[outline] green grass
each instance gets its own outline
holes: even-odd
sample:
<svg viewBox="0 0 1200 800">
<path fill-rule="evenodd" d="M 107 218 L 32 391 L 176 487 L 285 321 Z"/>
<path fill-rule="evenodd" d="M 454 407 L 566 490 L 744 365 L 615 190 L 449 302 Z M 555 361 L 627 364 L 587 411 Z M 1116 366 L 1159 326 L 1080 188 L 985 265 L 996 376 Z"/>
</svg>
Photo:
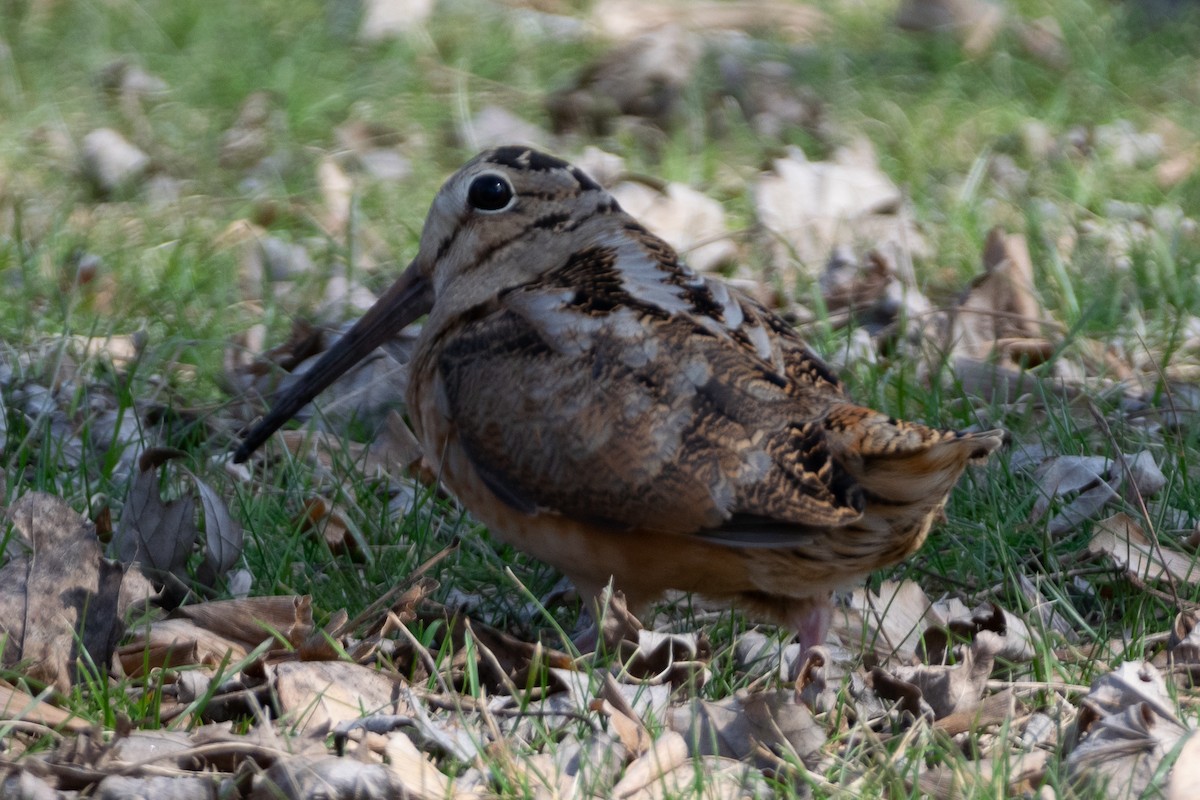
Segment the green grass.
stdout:
<svg viewBox="0 0 1200 800">
<path fill-rule="evenodd" d="M 29 365 L 4 393 L 10 427 L 3 455 L 9 498 L 34 488 L 60 494 L 84 514 L 119 509 L 127 488 L 115 454 L 87 444 L 77 464 L 64 460 L 62 430 L 91 431 L 90 399 L 111 397 L 128 412 L 147 398 L 198 413 L 174 426 L 171 442 L 189 452 L 191 468 L 216 485 L 248 530 L 244 563 L 255 576 L 254 593 L 311 592 L 320 616 L 345 607 L 352 616 L 456 537 L 460 548 L 437 568 L 441 600 L 454 588 L 480 601 L 472 615 L 524 639 L 554 635 L 552 621 L 522 604 L 507 603 L 516 581 L 540 598 L 558 581 L 554 571 L 487 538 L 451 501 L 419 493 L 415 512 L 396 522 L 386 485 L 363 481 L 347 462 L 323 474 L 292 458 L 275 461 L 260 483 L 235 484 L 210 459 L 225 452 L 236 429 L 223 410 L 222 352 L 229 337 L 265 321 L 271 345 L 284 339 L 293 318 L 310 315 L 326 273 L 359 243 L 331 240 L 298 300 L 250 302 L 243 296 L 238 253 L 220 235 L 238 220 L 252 219 L 286 241 L 328 237 L 314 218 L 321 201 L 314 167 L 336 147 L 333 129 L 351 118 L 386 125 L 404 136 L 414 175 L 399 185 L 370 185 L 356 198 L 355 223 L 382 241 L 385 260 L 368 282 L 379 288 L 411 257 L 427 206 L 441 180 L 472 154 L 450 134 L 460 120 L 491 102 L 543 124 L 542 98 L 604 47 L 546 38 L 510 26 L 495 7 L 463 2 L 434 17 L 426 36 L 371 47 L 353 42 L 333 5 L 314 1 L 9 2 L 0 7 L 0 340 L 14 354 L 63 334 L 147 333 L 148 346 L 135 368 L 122 372 L 88 361 L 76 374 L 67 429 L 22 415 L 11 396 L 25 381 L 44 386 L 55 377 L 59 351 Z M 1169 125 L 1184 134 L 1200 130 L 1200 84 L 1195 67 L 1200 19 L 1193 10 L 1160 27 L 1128 18 L 1133 3 L 1029 0 L 1014 4 L 1027 19 L 1053 14 L 1073 61 L 1065 73 L 1030 59 L 1011 30 L 985 55 L 967 59 L 953 41 L 904 35 L 892 28 L 889 3 L 828 3 L 828 34 L 801 48 L 767 40 L 764 51 L 790 63 L 822 104 L 830 135 L 790 130 L 782 140 L 764 140 L 734 114 L 718 138 L 707 124 L 718 76 L 707 62 L 685 100 L 681 124 L 655 149 L 625 134 L 597 143 L 626 157 L 631 170 L 691 184 L 720 197 L 739 226 L 753 222 L 748 186 L 739 181 L 795 143 L 816 159 L 862 135 L 872 141 L 884 171 L 903 188 L 934 255 L 916 265 L 923 290 L 936 302 L 948 302 L 978 270 L 983 239 L 995 224 L 1027 234 L 1043 305 L 1079 339 L 1093 339 L 1143 356 L 1164 371 L 1197 363 L 1188 327 L 1200 314 L 1200 234 L 1152 231 L 1119 262 L 1101 236 L 1082 235 L 1068 258 L 1058 257 L 1058 240 L 1066 232 L 1111 227 L 1110 201 L 1177 207 L 1192 220 L 1200 217 L 1200 173 L 1163 190 L 1150 169 L 1118 166 L 1101 153 L 1030 154 L 1023 133 L 1036 120 L 1059 141 L 1070 131 L 1128 119 L 1139 131 Z M 1026 522 L 1037 486 L 1000 456 L 986 471 L 969 474 L 922 554 L 890 576 L 914 578 L 933 596 L 944 590 L 1030 613 L 1015 577 L 1047 576 L 1042 590 L 1090 642 L 1132 637 L 1128 649 L 1086 660 L 1046 647 L 1027 668 L 1027 678 L 1085 684 L 1123 658 L 1143 657 L 1142 637 L 1169 629 L 1172 604 L 1097 574 L 1102 593 L 1088 596 L 1068 577 L 1089 537 L 1088 527 L 1051 541 L 1042 524 Z M 852 395 L 897 415 L 948 425 L 999 424 L 1055 453 L 1108 454 L 1151 448 L 1170 480 L 1158 501 L 1197 516 L 1197 421 L 1187 414 L 1177 430 L 1150 431 L 1113 396 L 1093 398 L 1112 433 L 1101 432 L 1086 406 L 1046 395 L 1027 408 L 1002 409 L 967 401 L 951 380 L 924 383 L 902 349 L 844 374 Z M 113 126 L 152 155 L 157 168 L 181 181 L 179 202 L 158 207 L 140 193 L 107 203 L 92 197 L 64 146 L 98 126 Z M 956 747 L 928 730 L 911 741 L 902 734 L 852 742 L 817 791 L 856 781 L 860 796 L 913 796 L 917 757 L 955 761 Z M 274 137 L 281 168 L 248 193 L 244 171 L 218 166 L 219 141 L 247 94 L 264 89 L 275 99 Z M 98 72 L 121 57 L 163 78 L 170 90 L 131 116 L 97 86 Z M 333 498 L 366 545 L 360 555 L 336 554 L 298 522 L 303 500 L 316 493 Z M 747 684 L 730 657 L 733 638 L 746 621 L 728 614 L 712 627 L 714 679 L 703 692 L 716 699 Z M 94 683 L 69 701 L 82 715 L 111 724 L 118 713 L 154 719 L 153 698 L 121 702 Z M 1025 190 L 1005 192 L 987 177 L 968 183 L 996 154 L 1011 157 L 1029 176 Z M 100 258 L 97 280 L 85 286 L 72 285 L 74 252 Z M 807 329 L 819 351 L 832 352 L 847 335 L 819 322 Z M 547 611 L 568 632 L 576 622 L 576 607 Z M 1183 586 L 1183 600 L 1200 601 L 1196 586 Z M 817 290 L 801 284 L 795 291 L 803 302 Z M 766 258 L 747 246 L 749 264 Z"/>
</svg>

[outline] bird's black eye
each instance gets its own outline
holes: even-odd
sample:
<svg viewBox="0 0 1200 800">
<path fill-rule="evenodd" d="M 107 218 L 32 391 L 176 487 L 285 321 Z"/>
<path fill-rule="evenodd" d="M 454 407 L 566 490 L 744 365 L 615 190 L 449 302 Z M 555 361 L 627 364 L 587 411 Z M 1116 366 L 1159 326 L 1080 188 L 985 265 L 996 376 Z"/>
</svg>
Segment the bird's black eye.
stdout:
<svg viewBox="0 0 1200 800">
<path fill-rule="evenodd" d="M 514 195 L 513 188 L 505 178 L 497 174 L 489 173 L 475 178 L 469 186 L 467 198 L 471 206 L 481 211 L 498 211 L 504 209 L 512 202 Z"/>
</svg>

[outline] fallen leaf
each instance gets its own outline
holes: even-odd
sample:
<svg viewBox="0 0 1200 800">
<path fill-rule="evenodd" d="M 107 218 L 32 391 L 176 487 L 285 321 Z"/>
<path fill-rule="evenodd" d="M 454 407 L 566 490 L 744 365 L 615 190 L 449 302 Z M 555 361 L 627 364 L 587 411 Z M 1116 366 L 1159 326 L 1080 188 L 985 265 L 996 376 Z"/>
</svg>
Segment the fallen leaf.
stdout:
<svg viewBox="0 0 1200 800">
<path fill-rule="evenodd" d="M 128 141 L 118 132 L 110 128 L 100 128 L 85 134 L 81 148 L 81 172 L 98 196 L 106 198 L 119 195 L 135 188 L 145 177 L 151 165 L 151 158 L 139 148 Z"/>
<path fill-rule="evenodd" d="M 123 800 L 129 798 L 171 798 L 175 800 L 209 800 L 213 797 L 218 782 L 212 777 L 193 775 L 167 776 L 135 776 L 109 775 L 101 780 L 96 787 L 94 797 L 98 800 Z"/>
<path fill-rule="evenodd" d="M 67 693 L 79 678 L 80 669 L 106 671 L 123 630 L 121 592 L 125 571 L 120 564 L 104 559 L 94 526 L 59 498 L 35 492 L 22 495 L 7 512 L 16 533 L 6 541 L 7 562 L 0 571 L 0 664 L 9 667 L 21 663 L 23 675 Z"/>
<path fill-rule="evenodd" d="M 185 566 L 199 532 L 195 522 L 195 504 L 190 496 L 164 502 L 160 494 L 158 468 L 168 460 L 186 455 L 180 451 L 153 447 L 143 453 L 110 546 L 110 552 L 121 562 L 126 564 L 139 563 L 150 577 L 160 581 L 170 574 L 183 578 Z"/>
<path fill-rule="evenodd" d="M 630 797 L 640 790 L 662 779 L 662 777 L 684 763 L 688 757 L 688 747 L 682 735 L 669 731 L 662 734 L 653 744 L 647 752 L 631 763 L 618 783 L 613 787 L 611 796 L 619 800 Z"/>
<path fill-rule="evenodd" d="M 855 588 L 845 605 L 835 607 L 831 628 L 846 643 L 862 642 L 881 659 L 895 658 L 902 663 L 910 662 L 914 657 L 923 631 L 928 625 L 940 622 L 931 602 L 919 585 L 912 581 L 897 582 L 884 580 L 877 593 L 863 588 Z"/>
<path fill-rule="evenodd" d="M 0 680 L 0 720 L 28 720 L 51 728 L 78 732 L 91 727 L 90 722 L 76 716 L 72 713 L 52 705 L 30 694 L 26 691 L 12 686 Z"/>
<path fill-rule="evenodd" d="M 1177 718 L 1165 684 L 1156 669 L 1147 663 L 1126 662 L 1116 670 L 1097 679 L 1083 702 L 1069 737 L 1066 765 L 1067 775 L 1076 790 L 1093 797 L 1095 790 L 1110 798 L 1140 797 L 1156 780 L 1163 758 L 1174 751 L 1188 730 Z"/>
<path fill-rule="evenodd" d="M 206 483 L 189 471 L 190 476 L 200 498 L 204 519 L 205 547 L 205 559 L 198 575 L 199 580 L 206 585 L 212 586 L 238 563 L 242 556 L 244 540 L 244 532 L 240 523 L 232 517 L 224 500 Z"/>
<path fill-rule="evenodd" d="M 1187 738 L 1177 756 L 1171 771 L 1167 791 L 1167 800 L 1192 800 L 1200 796 L 1200 739 L 1193 731 Z"/>
<path fill-rule="evenodd" d="M 1003 637 L 985 629 L 978 633 L 969 648 L 961 648 L 959 662 L 951 666 L 927 665 L 894 668 L 890 672 L 893 679 L 909 684 L 918 690 L 921 705 L 927 704 L 935 720 L 957 713 L 969 712 L 978 706 L 995 662 L 995 657 L 1004 647 Z M 875 687 L 883 694 L 878 683 Z M 872 676 L 879 673 L 878 668 Z"/>
<path fill-rule="evenodd" d="M 617 118 L 624 115 L 643 118 L 663 130 L 669 129 L 685 88 L 691 82 L 701 54 L 701 44 L 695 36 L 674 25 L 667 25 L 626 41 L 584 68 L 570 85 L 547 96 L 546 107 L 555 133 L 582 131 L 603 135 L 611 131 Z"/>
<path fill-rule="evenodd" d="M 839 148 L 831 161 L 813 162 L 797 147 L 789 147 L 787 156 L 774 160 L 771 172 L 760 176 L 752 190 L 757 217 L 768 237 L 766 245 L 776 266 L 782 268 L 798 263 L 805 272 L 814 277 L 835 247 L 840 245 L 910 253 L 919 246 L 922 239 L 907 216 L 899 213 L 904 206 L 900 189 L 876 166 L 874 152 L 869 143 L 860 142 L 854 147 Z"/>
<path fill-rule="evenodd" d="M 681 253 L 688 265 L 700 272 L 713 272 L 733 263 L 738 254 L 736 246 L 728 236 L 723 205 L 715 200 L 683 184 L 671 182 L 660 190 L 641 182 L 625 181 L 609 189 L 622 208 Z"/>
<path fill-rule="evenodd" d="M 399 698 L 398 689 L 403 683 L 372 668 L 346 662 L 332 661 L 284 662 L 274 665 L 274 682 L 281 712 L 287 724 L 296 730 L 318 735 L 327 735 L 337 723 L 373 714 L 411 714 L 406 702 Z"/>
<path fill-rule="evenodd" d="M 1189 584 L 1200 578 L 1195 556 L 1164 548 L 1152 542 L 1138 524 L 1126 514 L 1118 513 L 1097 523 L 1087 549 L 1090 553 L 1109 557 L 1135 581 L 1150 581 L 1169 580 Z"/>
<path fill-rule="evenodd" d="M 686 738 L 692 755 L 715 755 L 743 761 L 751 760 L 762 768 L 779 767 L 781 763 L 800 761 L 811 765 L 816 762 L 826 741 L 824 730 L 813 718 L 808 708 L 795 702 L 791 692 L 755 692 L 739 691 L 735 696 L 718 701 L 693 700 L 690 704 L 672 706 L 666 722 L 672 730 Z"/>
</svg>

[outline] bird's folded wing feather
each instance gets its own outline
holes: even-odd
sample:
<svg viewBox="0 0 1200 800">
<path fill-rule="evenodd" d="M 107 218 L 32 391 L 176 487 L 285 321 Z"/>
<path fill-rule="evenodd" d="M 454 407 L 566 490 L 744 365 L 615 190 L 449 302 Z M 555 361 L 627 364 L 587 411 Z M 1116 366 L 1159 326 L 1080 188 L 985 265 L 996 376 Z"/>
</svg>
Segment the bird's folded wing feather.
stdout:
<svg viewBox="0 0 1200 800">
<path fill-rule="evenodd" d="M 601 249 L 563 267 L 567 272 L 508 293 L 492 309 L 455 328 L 440 347 L 437 366 L 445 412 L 482 480 L 506 503 L 525 512 L 550 511 L 619 528 L 691 533 L 719 529 L 738 514 L 811 529 L 843 524 L 860 516 L 862 493 L 830 454 L 821 420 L 824 409 L 841 398 L 840 387 L 798 339 L 763 327 L 768 313 L 721 284 L 710 284 L 684 270 L 650 286 L 631 286 L 628 274 L 617 268 L 622 254 Z"/>
</svg>

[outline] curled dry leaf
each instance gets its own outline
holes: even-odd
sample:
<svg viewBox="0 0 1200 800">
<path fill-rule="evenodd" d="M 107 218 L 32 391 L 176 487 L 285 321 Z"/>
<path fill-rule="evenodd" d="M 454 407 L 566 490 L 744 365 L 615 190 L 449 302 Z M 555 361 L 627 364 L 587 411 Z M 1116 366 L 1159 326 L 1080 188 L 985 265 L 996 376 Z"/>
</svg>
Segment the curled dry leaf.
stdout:
<svg viewBox="0 0 1200 800">
<path fill-rule="evenodd" d="M 130 598 L 121 596 L 125 572 L 120 564 L 104 559 L 93 525 L 59 498 L 41 493 L 28 493 L 14 502 L 8 513 L 16 534 L 7 540 L 6 563 L 0 570 L 0 664 L 9 668 L 21 662 L 24 676 L 48 684 L 65 693 L 77 681 L 81 661 L 85 669 L 106 670 L 123 629 L 122 618 Z"/>
<path fill-rule="evenodd" d="M 1189 682 L 1194 682 L 1200 669 L 1200 628 L 1197 624 L 1198 616 L 1195 611 L 1187 611 L 1177 614 L 1172 627 L 1166 650 L 1167 661 L 1178 669 L 1189 668 L 1186 674 Z"/>
<path fill-rule="evenodd" d="M 314 632 L 310 599 L 306 596 L 272 596 L 207 602 L 181 607 L 172 612 L 171 618 L 152 621 L 148 626 L 136 630 L 133 638 L 119 649 L 118 656 L 127 675 L 141 676 L 149 670 L 194 665 L 216 667 L 224 663 L 240 663 L 256 648 L 265 642 L 282 638 L 283 642 L 267 655 L 286 653 L 304 645 Z"/>
<path fill-rule="evenodd" d="M 1061 328 L 1049 318 L 1036 297 L 1033 266 L 1025 237 L 1019 234 L 1007 234 L 997 227 L 989 232 L 983 251 L 983 273 L 976 278 L 953 310 L 949 341 L 942 349 L 963 357 L 987 361 L 998 353 L 1004 363 L 1020 366 L 1035 366 L 1048 359 L 1056 347 L 1048 337 Z"/>
<path fill-rule="evenodd" d="M 204 517 L 205 543 L 205 558 L 197 577 L 204 585 L 213 586 L 237 564 L 243 552 L 244 532 L 240 523 L 232 517 L 224 500 L 206 483 L 193 473 L 187 471 L 199 495 Z"/>
<path fill-rule="evenodd" d="M 665 682 L 675 686 L 694 686 L 697 690 L 707 682 L 711 647 L 702 633 L 665 633 L 642 629 L 637 631 L 637 641 L 635 647 L 627 640 L 622 640 L 620 648 L 620 660 L 623 665 L 622 678 L 655 683 Z"/>
<path fill-rule="evenodd" d="M 1078 791 L 1101 790 L 1109 798 L 1140 797 L 1156 780 L 1163 758 L 1174 751 L 1188 731 L 1177 717 L 1166 686 L 1157 670 L 1148 663 L 1126 662 L 1114 671 L 1097 679 L 1082 704 L 1071 734 L 1066 765 L 1068 776 Z"/>
<path fill-rule="evenodd" d="M 924 662 L 931 664 L 946 664 L 951 654 L 952 637 L 970 643 L 982 631 L 989 631 L 999 637 L 1002 646 L 995 656 L 1012 662 L 1021 663 L 1030 661 L 1035 655 L 1033 634 L 1021 618 L 993 603 L 984 603 L 968 613 L 951 617 L 942 626 L 931 626 L 922 636 L 922 652 L 918 653 Z"/>
<path fill-rule="evenodd" d="M 154 577 L 170 574 L 181 575 L 198 533 L 195 523 L 194 501 L 190 497 L 164 502 L 159 491 L 158 467 L 173 458 L 184 456 L 182 451 L 159 448 L 144 451 L 139 461 L 139 471 L 135 477 L 110 546 L 110 552 L 124 564 L 138 563 Z"/>
<path fill-rule="evenodd" d="M 831 649 L 825 646 L 810 648 L 803 663 L 798 665 L 799 673 L 795 680 L 795 700 L 818 714 L 839 708 L 861 720 L 876 718 L 884 714 L 885 710 L 860 670 L 851 669 L 849 661 L 835 656 Z"/>
<path fill-rule="evenodd" d="M 613 787 L 612 798 L 627 798 L 650 785 L 685 762 L 688 757 L 688 746 L 681 734 L 669 731 L 662 734 L 644 754 L 630 764 L 619 782 Z"/>
<path fill-rule="evenodd" d="M 923 710 L 927 706 L 935 720 L 957 713 L 969 712 L 978 706 L 998 653 L 1004 648 L 1004 638 L 990 631 L 985 630 L 978 633 L 970 647 L 963 649 L 958 663 L 952 666 L 928 665 L 894 668 L 889 677 L 915 688 L 919 694 L 918 703 Z M 876 680 L 876 688 L 882 696 L 902 697 L 911 705 L 914 699 L 911 689 L 898 693 L 891 691 L 887 696 L 882 684 Z M 875 670 L 873 677 L 879 676 L 880 670 Z M 888 683 L 889 691 L 895 684 Z"/>
<path fill-rule="evenodd" d="M 467 800 L 485 795 L 474 790 L 459 790 L 453 780 L 436 769 L 406 735 L 399 733 L 389 735 L 385 751 L 389 770 L 401 788 L 401 797 L 410 797 L 416 800 Z"/>
<path fill-rule="evenodd" d="M 982 758 L 967 764 L 960 763 L 944 764 L 921 774 L 918 784 L 923 795 L 938 800 L 963 800 L 974 797 L 992 797 L 997 789 L 997 777 L 1003 777 L 1006 790 L 1004 797 L 1032 797 L 1036 786 L 1044 775 L 1052 754 L 1041 749 L 1027 752 L 1010 752 L 997 757 Z"/>
</svg>

